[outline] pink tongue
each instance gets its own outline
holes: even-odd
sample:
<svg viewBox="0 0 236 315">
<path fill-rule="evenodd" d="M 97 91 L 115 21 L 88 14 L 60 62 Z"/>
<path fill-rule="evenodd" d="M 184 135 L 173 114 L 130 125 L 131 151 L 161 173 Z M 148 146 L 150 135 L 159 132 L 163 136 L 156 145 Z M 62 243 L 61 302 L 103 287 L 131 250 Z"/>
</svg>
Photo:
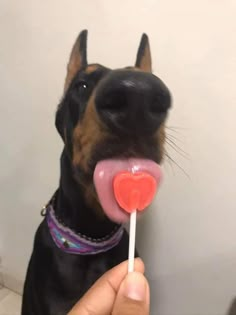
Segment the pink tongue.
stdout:
<svg viewBox="0 0 236 315">
<path fill-rule="evenodd" d="M 105 213 L 109 219 L 115 222 L 120 223 L 126 223 L 129 219 L 130 215 L 123 210 L 118 204 L 115 198 L 113 188 L 113 181 L 116 174 L 122 171 L 126 171 L 135 172 L 139 171 L 146 172 L 153 176 L 156 180 L 157 184 L 160 182 L 161 176 L 161 170 L 160 166 L 151 160 L 130 158 L 131 159 L 112 159 L 100 161 L 96 166 L 94 173 L 94 182 L 99 199 L 102 207 Z"/>
</svg>

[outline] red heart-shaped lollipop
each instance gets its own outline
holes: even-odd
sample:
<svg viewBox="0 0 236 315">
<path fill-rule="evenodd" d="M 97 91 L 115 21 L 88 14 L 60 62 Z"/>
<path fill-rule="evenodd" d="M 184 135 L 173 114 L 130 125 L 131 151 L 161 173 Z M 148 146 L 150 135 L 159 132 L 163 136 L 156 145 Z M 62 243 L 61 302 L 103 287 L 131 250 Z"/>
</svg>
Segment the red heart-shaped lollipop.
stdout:
<svg viewBox="0 0 236 315">
<path fill-rule="evenodd" d="M 114 191 L 115 197 L 120 207 L 124 209 L 126 212 L 130 213 L 137 209 L 137 210 L 141 211 L 149 205 L 153 199 L 155 195 L 156 189 L 157 184 L 155 178 L 149 174 L 144 172 L 131 173 L 126 171 L 117 174 L 114 179 L 113 184 Z"/>
</svg>

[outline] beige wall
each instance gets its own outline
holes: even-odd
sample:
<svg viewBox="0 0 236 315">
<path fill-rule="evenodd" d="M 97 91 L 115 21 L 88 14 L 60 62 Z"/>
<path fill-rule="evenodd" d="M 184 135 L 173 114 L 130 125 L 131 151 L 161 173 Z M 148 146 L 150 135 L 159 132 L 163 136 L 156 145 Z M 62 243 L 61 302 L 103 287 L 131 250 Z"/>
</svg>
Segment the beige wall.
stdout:
<svg viewBox="0 0 236 315">
<path fill-rule="evenodd" d="M 177 138 L 176 143 L 190 156 L 187 160 L 168 146 L 170 155 L 187 173 L 189 178 L 175 165 L 164 164 L 165 180 L 155 205 L 139 225 L 138 246 L 145 262 L 152 289 L 152 313 L 156 315 L 223 315 L 236 291 L 236 189 L 235 185 L 236 165 L 235 135 L 236 97 L 235 89 L 236 53 L 235 37 L 236 31 L 236 3 L 232 0 L 186 0 L 172 1 L 168 0 L 88 1 L 64 1 L 2 0 L 0 4 L 0 55 L 1 157 L 0 161 L 1 177 L 0 250 L 6 285 L 15 285 L 23 279 L 31 250 L 34 232 L 40 220 L 40 209 L 57 187 L 61 144 L 54 127 L 54 112 L 61 95 L 67 59 L 72 44 L 79 31 L 86 27 L 89 31 L 88 53 L 90 62 L 97 61 L 111 67 L 117 67 L 133 64 L 141 33 L 145 30 L 150 36 L 155 73 L 161 77 L 170 88 L 174 97 L 174 105 L 168 125 L 178 128 L 167 132 Z"/>
</svg>

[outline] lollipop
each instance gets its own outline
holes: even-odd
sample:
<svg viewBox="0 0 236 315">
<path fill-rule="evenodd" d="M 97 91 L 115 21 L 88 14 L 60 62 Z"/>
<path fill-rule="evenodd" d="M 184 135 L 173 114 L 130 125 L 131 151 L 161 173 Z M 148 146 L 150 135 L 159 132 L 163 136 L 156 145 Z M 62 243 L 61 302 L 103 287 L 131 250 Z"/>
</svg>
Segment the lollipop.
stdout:
<svg viewBox="0 0 236 315">
<path fill-rule="evenodd" d="M 120 207 L 128 213 L 130 213 L 130 235 L 129 244 L 128 267 L 128 272 L 132 272 L 134 269 L 135 237 L 136 231 L 136 223 L 137 211 L 143 211 L 152 201 L 155 195 L 157 183 L 154 177 L 149 174 L 145 172 L 132 172 L 122 171 L 115 175 L 113 182 L 114 193 L 116 200 Z"/>
<path fill-rule="evenodd" d="M 162 172 L 160 166 L 153 161 L 147 159 L 135 158 L 124 159 L 118 158 L 99 161 L 97 164 L 94 173 L 94 183 L 99 200 L 105 214 L 112 221 L 121 224 L 128 222 L 130 219 L 130 233 L 129 256 L 129 271 L 133 270 L 134 259 L 135 241 L 136 218 L 137 212 L 143 211 L 153 200 L 156 190 L 162 178 Z"/>
</svg>

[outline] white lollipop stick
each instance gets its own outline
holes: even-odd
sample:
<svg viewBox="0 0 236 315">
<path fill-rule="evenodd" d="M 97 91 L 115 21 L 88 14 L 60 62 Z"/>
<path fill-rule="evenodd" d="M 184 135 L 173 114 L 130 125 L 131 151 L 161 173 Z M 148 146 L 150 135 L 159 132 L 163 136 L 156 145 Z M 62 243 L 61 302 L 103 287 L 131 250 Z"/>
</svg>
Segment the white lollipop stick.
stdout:
<svg viewBox="0 0 236 315">
<path fill-rule="evenodd" d="M 133 272 L 134 270 L 134 264 L 135 248 L 135 244 L 136 228 L 136 224 L 137 210 L 135 210 L 131 213 L 130 218 L 130 223 L 129 240 L 129 245 L 128 262 L 128 272 Z"/>
</svg>

